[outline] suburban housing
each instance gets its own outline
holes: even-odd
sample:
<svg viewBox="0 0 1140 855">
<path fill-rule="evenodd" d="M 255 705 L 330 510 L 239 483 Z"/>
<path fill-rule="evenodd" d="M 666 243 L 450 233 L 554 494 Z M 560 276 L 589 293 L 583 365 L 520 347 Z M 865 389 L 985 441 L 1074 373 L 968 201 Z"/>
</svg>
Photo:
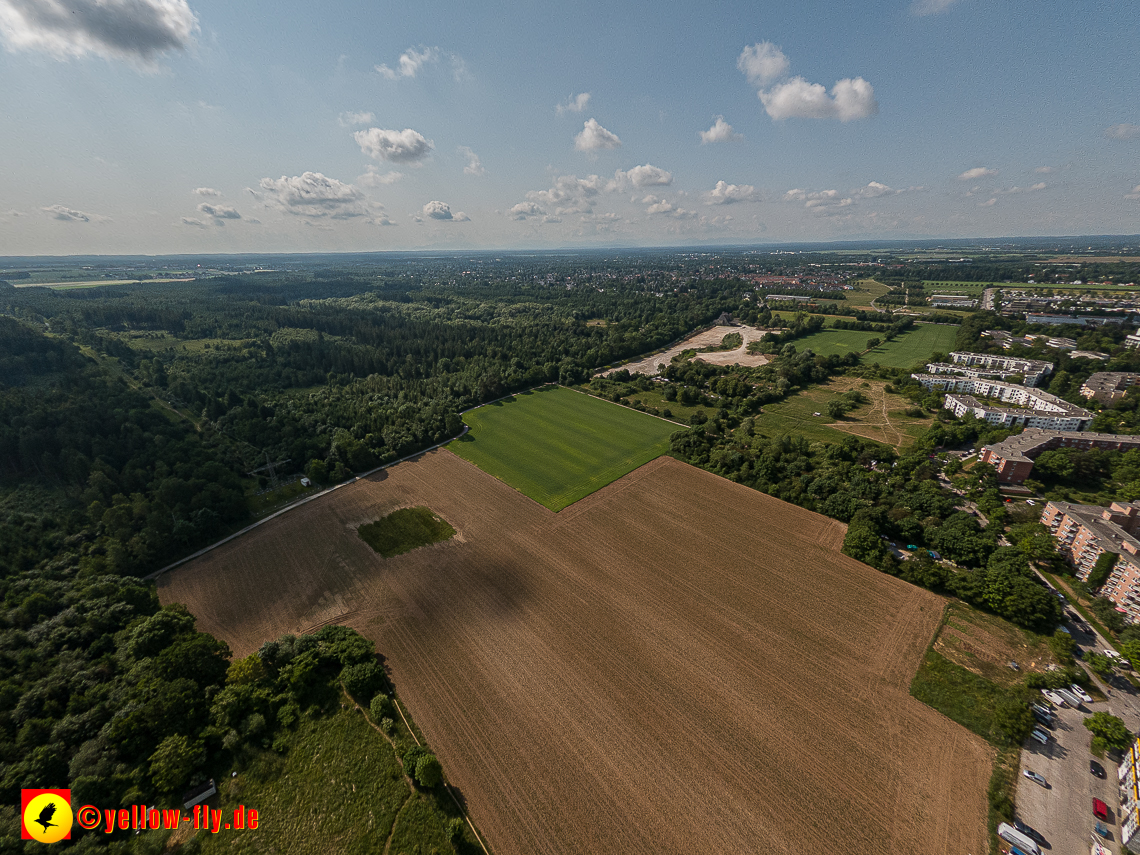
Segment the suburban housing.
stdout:
<svg viewBox="0 0 1140 855">
<path fill-rule="evenodd" d="M 1062 448 L 1075 448 L 1081 450 L 1098 449 L 1127 451 L 1140 448 L 1140 435 L 1124 435 L 1026 428 L 1023 432 L 991 445 L 982 446 L 979 459 L 996 467 L 999 481 L 1009 484 L 1022 484 L 1032 471 L 1036 457 L 1044 451 Z"/>
</svg>

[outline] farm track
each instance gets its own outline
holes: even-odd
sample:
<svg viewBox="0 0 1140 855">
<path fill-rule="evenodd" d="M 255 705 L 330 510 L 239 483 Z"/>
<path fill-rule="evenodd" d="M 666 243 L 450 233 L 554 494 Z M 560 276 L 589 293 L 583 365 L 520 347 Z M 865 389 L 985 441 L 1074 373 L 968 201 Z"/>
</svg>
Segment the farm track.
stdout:
<svg viewBox="0 0 1140 855">
<path fill-rule="evenodd" d="M 159 579 L 161 600 L 186 602 L 200 623 L 243 656 L 284 632 L 325 620 L 342 603 L 344 620 L 377 641 L 400 693 L 492 849 L 501 855 L 530 853 L 831 852 L 876 855 L 908 850 L 917 839 L 937 842 L 925 851 L 958 855 L 983 851 L 989 752 L 984 742 L 908 696 L 908 684 L 941 616 L 942 600 L 838 554 L 844 526 L 668 458 L 660 458 L 555 515 L 443 449 L 385 471 L 274 521 Z M 356 537 L 354 527 L 411 504 L 429 506 L 457 529 L 457 538 L 385 561 Z"/>
</svg>

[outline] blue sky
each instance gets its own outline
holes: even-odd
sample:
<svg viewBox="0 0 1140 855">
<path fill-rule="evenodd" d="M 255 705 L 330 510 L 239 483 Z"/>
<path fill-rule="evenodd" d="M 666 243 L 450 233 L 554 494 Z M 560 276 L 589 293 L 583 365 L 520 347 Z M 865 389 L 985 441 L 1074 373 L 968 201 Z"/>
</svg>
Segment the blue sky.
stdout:
<svg viewBox="0 0 1140 855">
<path fill-rule="evenodd" d="M 1140 233 L 1140 18 L 1127 3 L 907 0 L 895 2 L 709 3 L 476 4 L 236 3 L 213 0 L 0 0 L 0 254 L 235 252 L 649 245 L 914 237 Z"/>
</svg>

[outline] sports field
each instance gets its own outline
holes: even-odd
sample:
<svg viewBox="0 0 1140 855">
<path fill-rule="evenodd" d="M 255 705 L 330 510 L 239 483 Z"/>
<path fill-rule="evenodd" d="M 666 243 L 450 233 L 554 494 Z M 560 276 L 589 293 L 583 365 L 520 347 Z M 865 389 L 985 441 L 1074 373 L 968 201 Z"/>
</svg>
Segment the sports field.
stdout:
<svg viewBox="0 0 1140 855">
<path fill-rule="evenodd" d="M 878 363 L 885 366 L 907 368 L 928 359 L 933 352 L 949 352 L 953 348 L 958 327 L 919 323 L 911 330 L 863 355 L 861 359 L 865 363 Z M 868 340 L 873 337 L 882 338 L 882 334 L 874 332 L 826 329 L 793 342 L 798 352 L 808 349 L 819 355 L 845 355 L 850 352 L 863 353 Z"/>
<path fill-rule="evenodd" d="M 667 451 L 670 435 L 679 429 L 676 424 L 560 387 L 529 392 L 467 412 L 463 418 L 471 430 L 447 448 L 552 511 L 561 510 Z"/>
</svg>

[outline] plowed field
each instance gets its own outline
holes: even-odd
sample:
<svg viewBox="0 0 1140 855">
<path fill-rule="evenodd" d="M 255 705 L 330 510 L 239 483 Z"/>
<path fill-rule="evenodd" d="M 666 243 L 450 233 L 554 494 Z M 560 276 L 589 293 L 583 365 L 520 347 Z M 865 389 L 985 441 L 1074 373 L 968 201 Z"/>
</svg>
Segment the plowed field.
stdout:
<svg viewBox="0 0 1140 855">
<path fill-rule="evenodd" d="M 991 754 L 981 740 L 910 697 L 907 687 L 941 614 L 942 600 L 840 555 L 842 525 L 665 457 L 655 460 L 556 515 L 444 450 L 349 486 L 273 521 L 160 579 L 161 600 L 185 602 L 202 628 L 226 639 L 240 656 L 282 633 L 304 631 L 331 621 L 349 623 L 377 641 L 401 693 L 496 855 L 556 853 L 977 853 L 984 851 L 985 796 Z M 427 506 L 454 525 L 457 537 L 385 561 L 355 535 L 353 527 L 412 504 Z"/>
</svg>

